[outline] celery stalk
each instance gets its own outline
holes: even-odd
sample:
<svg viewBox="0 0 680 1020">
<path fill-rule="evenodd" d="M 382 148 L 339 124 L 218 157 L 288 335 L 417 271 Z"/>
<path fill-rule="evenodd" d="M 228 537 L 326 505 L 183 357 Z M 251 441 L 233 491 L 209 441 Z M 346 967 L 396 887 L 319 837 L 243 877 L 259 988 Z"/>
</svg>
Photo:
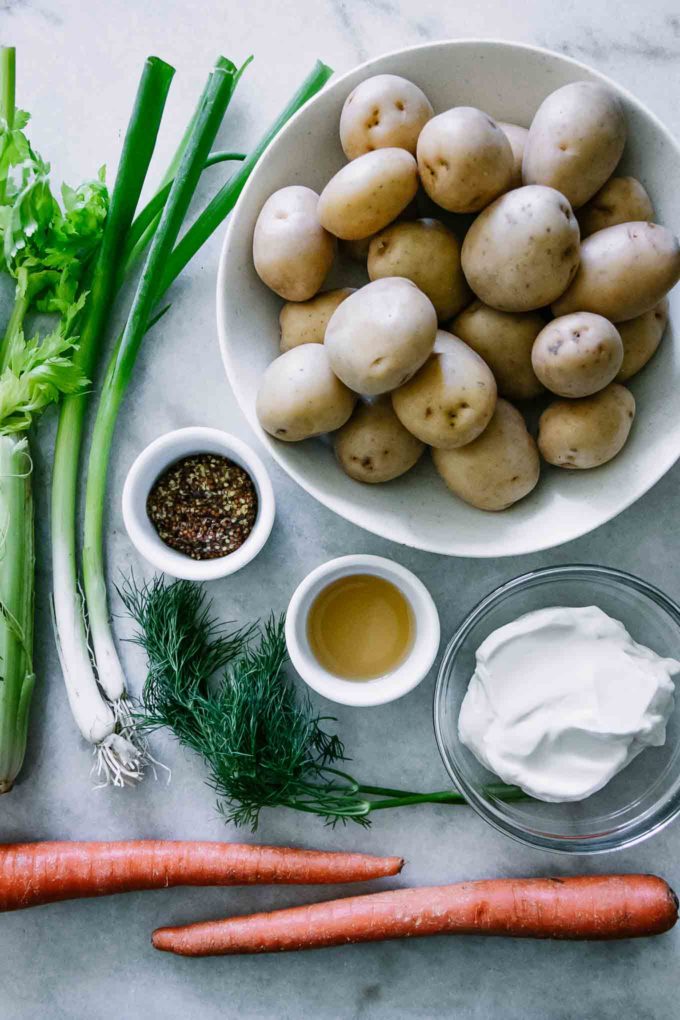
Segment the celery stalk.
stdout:
<svg viewBox="0 0 680 1020">
<path fill-rule="evenodd" d="M 0 793 L 9 792 L 21 768 L 25 752 L 29 707 L 35 680 L 32 659 L 33 634 L 34 550 L 34 521 L 31 482 L 32 463 L 27 439 L 0 435 Z"/>
</svg>

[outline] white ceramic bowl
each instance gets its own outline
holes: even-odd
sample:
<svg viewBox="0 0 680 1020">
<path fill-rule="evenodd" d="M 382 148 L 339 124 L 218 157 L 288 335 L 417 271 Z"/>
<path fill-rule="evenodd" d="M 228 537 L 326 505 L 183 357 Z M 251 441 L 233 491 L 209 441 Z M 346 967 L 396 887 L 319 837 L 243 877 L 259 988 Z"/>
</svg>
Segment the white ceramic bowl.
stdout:
<svg viewBox="0 0 680 1020">
<path fill-rule="evenodd" d="M 286 615 L 286 641 L 291 662 L 304 681 L 313 689 L 330 700 L 349 706 L 375 706 L 396 700 L 415 688 L 426 676 L 434 663 L 440 643 L 440 627 L 437 609 L 427 588 L 413 573 L 394 561 L 381 557 L 362 554 L 356 554 L 333 559 L 313 570 L 300 584 L 292 596 Z M 318 594 L 331 583 L 341 577 L 353 574 L 373 574 L 392 582 L 404 595 L 412 608 L 415 624 L 415 636 L 411 650 L 401 665 L 385 676 L 365 681 L 348 680 L 332 675 L 321 666 L 311 650 L 307 635 L 307 617 L 311 606 Z"/>
<path fill-rule="evenodd" d="M 213 580 L 234 573 L 252 560 L 266 543 L 272 528 L 275 514 L 275 497 L 269 476 L 261 459 L 249 446 L 236 437 L 216 429 L 204 427 L 188 427 L 164 434 L 151 443 L 138 455 L 127 476 L 123 491 L 122 502 L 123 517 L 128 536 L 140 554 L 156 568 L 176 578 L 201 581 Z M 195 560 L 171 548 L 160 539 L 146 512 L 147 496 L 156 479 L 172 464 L 184 457 L 200 453 L 211 453 L 225 456 L 246 470 L 254 483 L 258 499 L 258 510 L 255 523 L 245 542 L 234 552 L 215 559 Z"/>
<path fill-rule="evenodd" d="M 252 236 L 257 215 L 270 193 L 287 184 L 305 184 L 319 191 L 345 161 L 338 139 L 338 121 L 344 100 L 359 81 L 378 73 L 397 73 L 415 81 L 427 93 L 437 113 L 455 105 L 477 105 L 501 120 L 527 125 L 543 98 L 556 88 L 576 80 L 605 81 L 620 95 L 626 110 L 630 136 L 619 172 L 635 174 L 649 190 L 661 222 L 677 231 L 680 227 L 680 148 L 663 125 L 629 93 L 590 68 L 564 56 L 528 46 L 500 42 L 468 40 L 426 44 L 372 60 L 334 82 L 302 109 L 272 143 L 253 173 L 231 218 L 222 252 L 217 289 L 217 308 L 220 343 L 227 374 L 242 410 L 274 458 L 306 490 L 337 513 L 372 532 L 407 545 L 450 555 L 485 557 L 522 554 L 545 549 L 580 536 L 614 517 L 648 490 L 672 466 L 680 454 L 680 354 L 670 326 L 657 357 L 631 386 L 638 403 L 638 417 L 624 452 L 608 464 L 594 471 L 570 472 L 545 466 L 540 484 L 532 495 L 504 513 L 492 514 L 476 510 L 449 495 L 426 456 L 414 471 L 387 485 L 365 486 L 350 479 L 338 467 L 327 444 L 316 439 L 293 445 L 274 441 L 260 429 L 255 412 L 256 391 L 265 366 L 278 354 L 278 313 L 282 302 L 259 281 L 252 264 Z M 671 295 L 671 322 L 680 320 L 680 286 Z M 344 276 L 334 275 L 328 285 L 337 287 Z"/>
</svg>

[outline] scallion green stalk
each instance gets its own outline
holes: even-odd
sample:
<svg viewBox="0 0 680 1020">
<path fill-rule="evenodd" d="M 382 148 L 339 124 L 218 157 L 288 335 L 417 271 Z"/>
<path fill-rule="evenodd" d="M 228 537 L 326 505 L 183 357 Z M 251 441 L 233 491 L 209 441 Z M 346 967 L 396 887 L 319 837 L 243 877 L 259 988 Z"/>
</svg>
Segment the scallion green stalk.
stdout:
<svg viewBox="0 0 680 1020">
<path fill-rule="evenodd" d="M 65 398 L 61 408 L 55 449 L 52 480 L 52 521 L 53 602 L 58 648 L 71 708 L 82 735 L 95 746 L 99 767 L 105 778 L 119 785 L 127 778 L 136 778 L 142 766 L 138 755 L 125 734 L 121 736 L 115 709 L 101 696 L 89 653 L 78 578 L 76 525 L 78 468 L 87 400 L 86 393 Z M 93 273 L 88 301 L 81 324 L 77 361 L 88 379 L 92 377 L 103 340 L 115 292 L 117 267 L 149 167 L 174 69 L 163 61 L 152 57 L 146 62 L 128 126 L 101 246 Z"/>
<path fill-rule="evenodd" d="M 218 67 L 212 73 L 206 86 L 202 104 L 173 182 L 143 268 L 126 324 L 105 376 L 94 426 L 88 464 L 85 503 L 83 554 L 83 580 L 94 654 L 99 682 L 109 699 L 116 702 L 125 696 L 125 679 L 110 626 L 103 553 L 103 514 L 106 491 L 107 470 L 117 415 L 132 374 L 141 344 L 159 295 L 161 275 L 175 244 L 191 200 L 235 86 L 235 74 Z"/>
<path fill-rule="evenodd" d="M 168 180 L 164 180 L 155 194 L 135 218 L 127 237 L 119 277 L 120 284 L 130 276 L 140 261 L 157 226 L 163 208 L 170 192 L 173 176 Z M 244 161 L 247 157 L 242 153 L 218 151 L 210 154 L 205 163 L 204 169 L 228 161 Z"/>
<path fill-rule="evenodd" d="M 230 180 L 215 197 L 176 247 L 175 242 L 221 119 L 206 107 L 196 120 L 192 134 L 174 180 L 149 252 L 126 326 L 108 366 L 94 427 L 88 465 L 84 524 L 83 573 L 86 603 L 99 682 L 110 699 L 119 699 L 125 689 L 124 671 L 118 655 L 110 622 L 104 558 L 103 524 L 105 511 L 107 470 L 117 417 L 154 306 L 181 270 L 232 209 L 253 167 L 273 137 L 302 104 L 323 86 L 333 71 L 318 61 L 316 66 L 272 127 Z M 206 88 L 207 96 L 218 93 L 218 79 L 226 73 L 218 67 L 213 73 Z M 230 85 L 233 92 L 237 79 L 232 77 Z M 226 102 L 232 93 L 225 92 Z"/>
</svg>

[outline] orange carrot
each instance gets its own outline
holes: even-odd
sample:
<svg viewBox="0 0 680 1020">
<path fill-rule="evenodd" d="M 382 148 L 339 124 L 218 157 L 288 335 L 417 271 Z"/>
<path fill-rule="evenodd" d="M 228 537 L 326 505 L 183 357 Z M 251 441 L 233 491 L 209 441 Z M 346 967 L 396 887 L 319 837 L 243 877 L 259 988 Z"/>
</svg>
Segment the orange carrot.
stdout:
<svg viewBox="0 0 680 1020">
<path fill-rule="evenodd" d="M 118 842 L 46 842 L 0 845 L 0 912 L 69 899 L 174 886 L 221 886 L 259 884 L 320 884 L 354 882 L 398 874 L 403 865 L 403 859 L 396 857 L 377 857 L 356 853 L 331 852 L 213 842 L 142 840 Z"/>
<path fill-rule="evenodd" d="M 544 939 L 616 939 L 661 934 L 677 923 L 678 899 L 664 880 L 647 874 L 556 878 L 507 879 L 467 882 L 441 887 L 403 889 L 181 927 L 157 928 L 151 940 L 156 949 L 189 956 L 255 953 L 307 949 L 362 942 L 440 934 L 500 935 Z"/>
</svg>

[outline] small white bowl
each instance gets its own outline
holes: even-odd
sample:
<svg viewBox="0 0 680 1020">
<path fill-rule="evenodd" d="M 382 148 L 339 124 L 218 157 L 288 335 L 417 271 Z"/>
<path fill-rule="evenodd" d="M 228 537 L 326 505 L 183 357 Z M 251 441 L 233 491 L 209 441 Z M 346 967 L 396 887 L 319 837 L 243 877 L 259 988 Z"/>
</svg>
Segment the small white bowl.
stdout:
<svg viewBox="0 0 680 1020">
<path fill-rule="evenodd" d="M 122 498 L 123 517 L 128 536 L 140 554 L 156 568 L 176 578 L 201 581 L 217 579 L 234 573 L 251 561 L 265 545 L 271 531 L 275 514 L 275 499 L 271 482 L 261 459 L 248 445 L 233 435 L 209 427 L 188 427 L 164 434 L 147 446 L 135 460 L 127 475 Z M 245 469 L 252 479 L 258 498 L 258 509 L 255 523 L 245 542 L 234 552 L 216 559 L 196 560 L 171 548 L 162 541 L 151 522 L 146 511 L 147 498 L 155 481 L 170 465 L 183 458 L 200 453 L 210 453 L 225 456 Z"/>
<path fill-rule="evenodd" d="M 427 588 L 411 571 L 388 559 L 372 555 L 356 554 L 333 559 L 316 568 L 301 582 L 291 598 L 286 617 L 286 641 L 291 662 L 304 681 L 314 690 L 330 700 L 349 706 L 375 706 L 396 700 L 414 689 L 426 676 L 434 663 L 440 643 L 440 627 L 437 609 Z M 331 674 L 321 666 L 310 648 L 307 632 L 307 617 L 312 604 L 319 593 L 338 578 L 353 574 L 372 574 L 390 581 L 404 594 L 414 613 L 415 635 L 413 645 L 405 660 L 392 672 L 372 680 L 360 681 L 344 679 Z"/>
</svg>

